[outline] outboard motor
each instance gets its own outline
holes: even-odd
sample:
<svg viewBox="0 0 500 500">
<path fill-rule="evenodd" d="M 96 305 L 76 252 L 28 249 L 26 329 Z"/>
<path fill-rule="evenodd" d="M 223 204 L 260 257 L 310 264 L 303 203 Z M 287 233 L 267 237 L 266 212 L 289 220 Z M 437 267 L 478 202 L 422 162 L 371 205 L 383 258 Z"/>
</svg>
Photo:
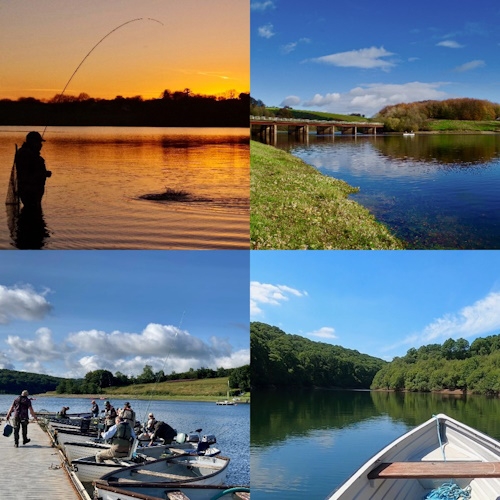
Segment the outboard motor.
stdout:
<svg viewBox="0 0 500 500">
<path fill-rule="evenodd" d="M 90 419 L 82 419 L 80 426 L 80 432 L 85 433 L 89 432 L 90 426 Z"/>
<path fill-rule="evenodd" d="M 202 439 L 202 442 L 204 442 L 208 443 L 208 445 L 214 444 L 217 442 L 216 439 L 215 435 L 210 434 L 208 435 L 204 435 Z"/>
<path fill-rule="evenodd" d="M 189 442 L 198 443 L 200 440 L 200 438 L 198 434 L 193 433 L 189 433 L 186 438 L 186 441 Z"/>
</svg>

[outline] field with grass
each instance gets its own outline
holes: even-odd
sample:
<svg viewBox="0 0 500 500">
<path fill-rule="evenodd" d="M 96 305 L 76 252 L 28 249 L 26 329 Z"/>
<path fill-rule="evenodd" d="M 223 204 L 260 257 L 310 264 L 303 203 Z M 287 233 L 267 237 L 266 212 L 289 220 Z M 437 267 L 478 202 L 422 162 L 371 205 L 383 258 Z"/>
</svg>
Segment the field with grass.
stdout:
<svg viewBox="0 0 500 500">
<path fill-rule="evenodd" d="M 365 208 L 348 198 L 349 194 L 354 193 L 358 190 L 343 181 L 322 175 L 316 169 L 297 158 L 281 150 L 251 140 L 251 201 L 250 232 L 252 249 L 402 249 L 405 245 L 397 238 Z"/>
<path fill-rule="evenodd" d="M 168 381 L 159 383 L 141 384 L 137 384 L 121 387 L 112 387 L 103 389 L 101 394 L 92 396 L 127 397 L 139 399 L 194 401 L 215 401 L 227 398 L 228 382 L 228 377 L 222 377 L 220 378 L 196 379 L 190 380 Z M 250 398 L 250 393 L 246 393 L 240 398 L 243 402 Z M 45 395 L 55 396 L 59 396 L 54 393 L 48 393 Z M 61 394 L 60 397 L 69 397 L 69 394 Z"/>
<path fill-rule="evenodd" d="M 493 120 L 489 121 L 454 120 L 453 120 L 428 120 L 423 128 L 424 131 L 449 132 L 500 132 L 500 121 Z"/>
<path fill-rule="evenodd" d="M 355 115 L 347 115 L 323 112 L 316 111 L 302 110 L 289 110 L 292 118 L 302 119 L 335 120 L 353 122 L 357 121 L 362 122 L 369 122 L 374 120 L 368 118 Z M 265 109 L 274 114 L 278 113 L 280 110 L 280 108 L 274 107 L 269 107 Z"/>
</svg>

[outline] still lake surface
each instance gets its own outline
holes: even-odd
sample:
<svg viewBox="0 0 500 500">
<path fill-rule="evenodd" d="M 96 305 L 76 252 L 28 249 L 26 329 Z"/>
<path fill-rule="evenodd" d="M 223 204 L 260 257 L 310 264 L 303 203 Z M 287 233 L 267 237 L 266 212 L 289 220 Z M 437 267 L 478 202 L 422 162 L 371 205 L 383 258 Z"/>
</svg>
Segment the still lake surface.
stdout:
<svg viewBox="0 0 500 500">
<path fill-rule="evenodd" d="M 384 392 L 311 390 L 290 392 L 274 391 L 253 391 L 251 415 L 251 478 L 252 500 L 276 500 L 323 499 L 342 484 L 363 464 L 377 452 L 395 439 L 438 413 L 444 413 L 493 437 L 500 441 L 500 400 L 481 396 L 460 396 L 439 394 L 393 393 Z"/>
<path fill-rule="evenodd" d="M 26 248 L 69 249 L 249 249 L 249 130 L 244 128 L 57 127 L 49 127 L 44 136 L 46 140 L 41 153 L 53 175 L 47 180 L 45 197 L 42 201 L 45 229 L 20 226 L 20 235 L 12 237 L 7 212 L 0 209 L 0 249 Z M 16 145 L 21 146 L 30 127 L 2 127 L 0 131 L 0 181 L 5 197 Z M 142 195 L 163 193 L 167 188 L 188 193 L 184 201 L 155 201 L 140 199 Z"/>
<path fill-rule="evenodd" d="M 231 459 L 228 469 L 226 484 L 250 485 L 250 404 L 244 404 L 229 406 L 219 406 L 214 403 L 205 402 L 157 401 L 113 398 L 109 400 L 115 408 L 123 407 L 124 402 L 129 401 L 136 414 L 136 419 L 144 423 L 149 412 L 153 412 L 156 418 L 164 421 L 180 432 L 188 433 L 201 427 L 202 434 L 215 434 L 217 441 L 216 447 L 221 450 L 221 454 Z M 59 412 L 63 406 L 70 406 L 69 413 L 90 412 L 91 398 L 71 398 L 34 396 L 32 403 L 35 412 L 42 410 Z M 0 412 L 7 412 L 16 395 L 0 395 Z M 105 400 L 96 400 L 102 411 Z"/>
<path fill-rule="evenodd" d="M 323 136 L 309 135 L 307 142 L 300 142 L 285 134 L 278 134 L 276 146 L 283 149 L 300 158 L 326 175 L 341 179 L 360 189 L 359 193 L 352 195 L 353 199 L 366 207 L 398 236 L 409 244 L 409 248 L 420 249 L 442 248 L 447 249 L 500 249 L 500 135 L 490 134 L 448 134 L 416 135 L 411 137 L 395 136 Z"/>
</svg>

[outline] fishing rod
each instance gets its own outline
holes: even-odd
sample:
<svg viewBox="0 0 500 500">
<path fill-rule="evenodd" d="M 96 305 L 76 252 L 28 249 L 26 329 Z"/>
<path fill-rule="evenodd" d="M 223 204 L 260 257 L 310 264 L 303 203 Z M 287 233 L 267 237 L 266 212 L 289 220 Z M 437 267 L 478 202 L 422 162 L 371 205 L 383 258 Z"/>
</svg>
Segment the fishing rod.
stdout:
<svg viewBox="0 0 500 500">
<path fill-rule="evenodd" d="M 123 27 L 131 23 L 142 21 L 150 21 L 158 23 L 164 26 L 162 22 L 156 19 L 152 18 L 137 18 L 125 22 L 118 26 L 113 29 L 97 42 L 85 56 L 78 65 L 72 74 L 59 95 L 57 101 L 56 99 L 56 104 L 60 102 L 67 88 L 74 77 L 80 68 L 86 60 L 91 54 L 105 39 L 118 30 Z M 41 135 L 42 135 L 42 139 L 49 125 L 46 125 Z"/>
</svg>

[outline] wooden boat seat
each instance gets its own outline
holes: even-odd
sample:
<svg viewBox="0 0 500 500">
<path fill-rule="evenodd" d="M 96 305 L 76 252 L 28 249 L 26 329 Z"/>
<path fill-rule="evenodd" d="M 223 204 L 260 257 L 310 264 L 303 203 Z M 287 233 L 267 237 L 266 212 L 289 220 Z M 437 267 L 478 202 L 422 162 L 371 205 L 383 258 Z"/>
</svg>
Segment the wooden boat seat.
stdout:
<svg viewBox="0 0 500 500">
<path fill-rule="evenodd" d="M 445 461 L 421 461 L 417 462 L 402 462 L 382 463 L 370 472 L 368 474 L 368 479 L 423 479 L 452 478 L 500 478 L 500 462 L 495 462 Z"/>
<path fill-rule="evenodd" d="M 171 492 L 167 492 L 166 495 L 167 500 L 189 500 L 189 499 L 183 492 L 179 491 L 169 491 Z"/>
<path fill-rule="evenodd" d="M 242 492 L 236 492 L 233 494 L 236 499 L 241 500 L 250 500 L 250 493 L 241 491 Z"/>
<path fill-rule="evenodd" d="M 171 474 L 164 472 L 159 472 L 147 470 L 144 470 L 139 468 L 133 471 L 134 474 L 153 476 L 160 477 L 166 479 L 170 479 L 189 480 L 193 479 L 194 476 L 186 476 L 175 474 Z"/>
</svg>

